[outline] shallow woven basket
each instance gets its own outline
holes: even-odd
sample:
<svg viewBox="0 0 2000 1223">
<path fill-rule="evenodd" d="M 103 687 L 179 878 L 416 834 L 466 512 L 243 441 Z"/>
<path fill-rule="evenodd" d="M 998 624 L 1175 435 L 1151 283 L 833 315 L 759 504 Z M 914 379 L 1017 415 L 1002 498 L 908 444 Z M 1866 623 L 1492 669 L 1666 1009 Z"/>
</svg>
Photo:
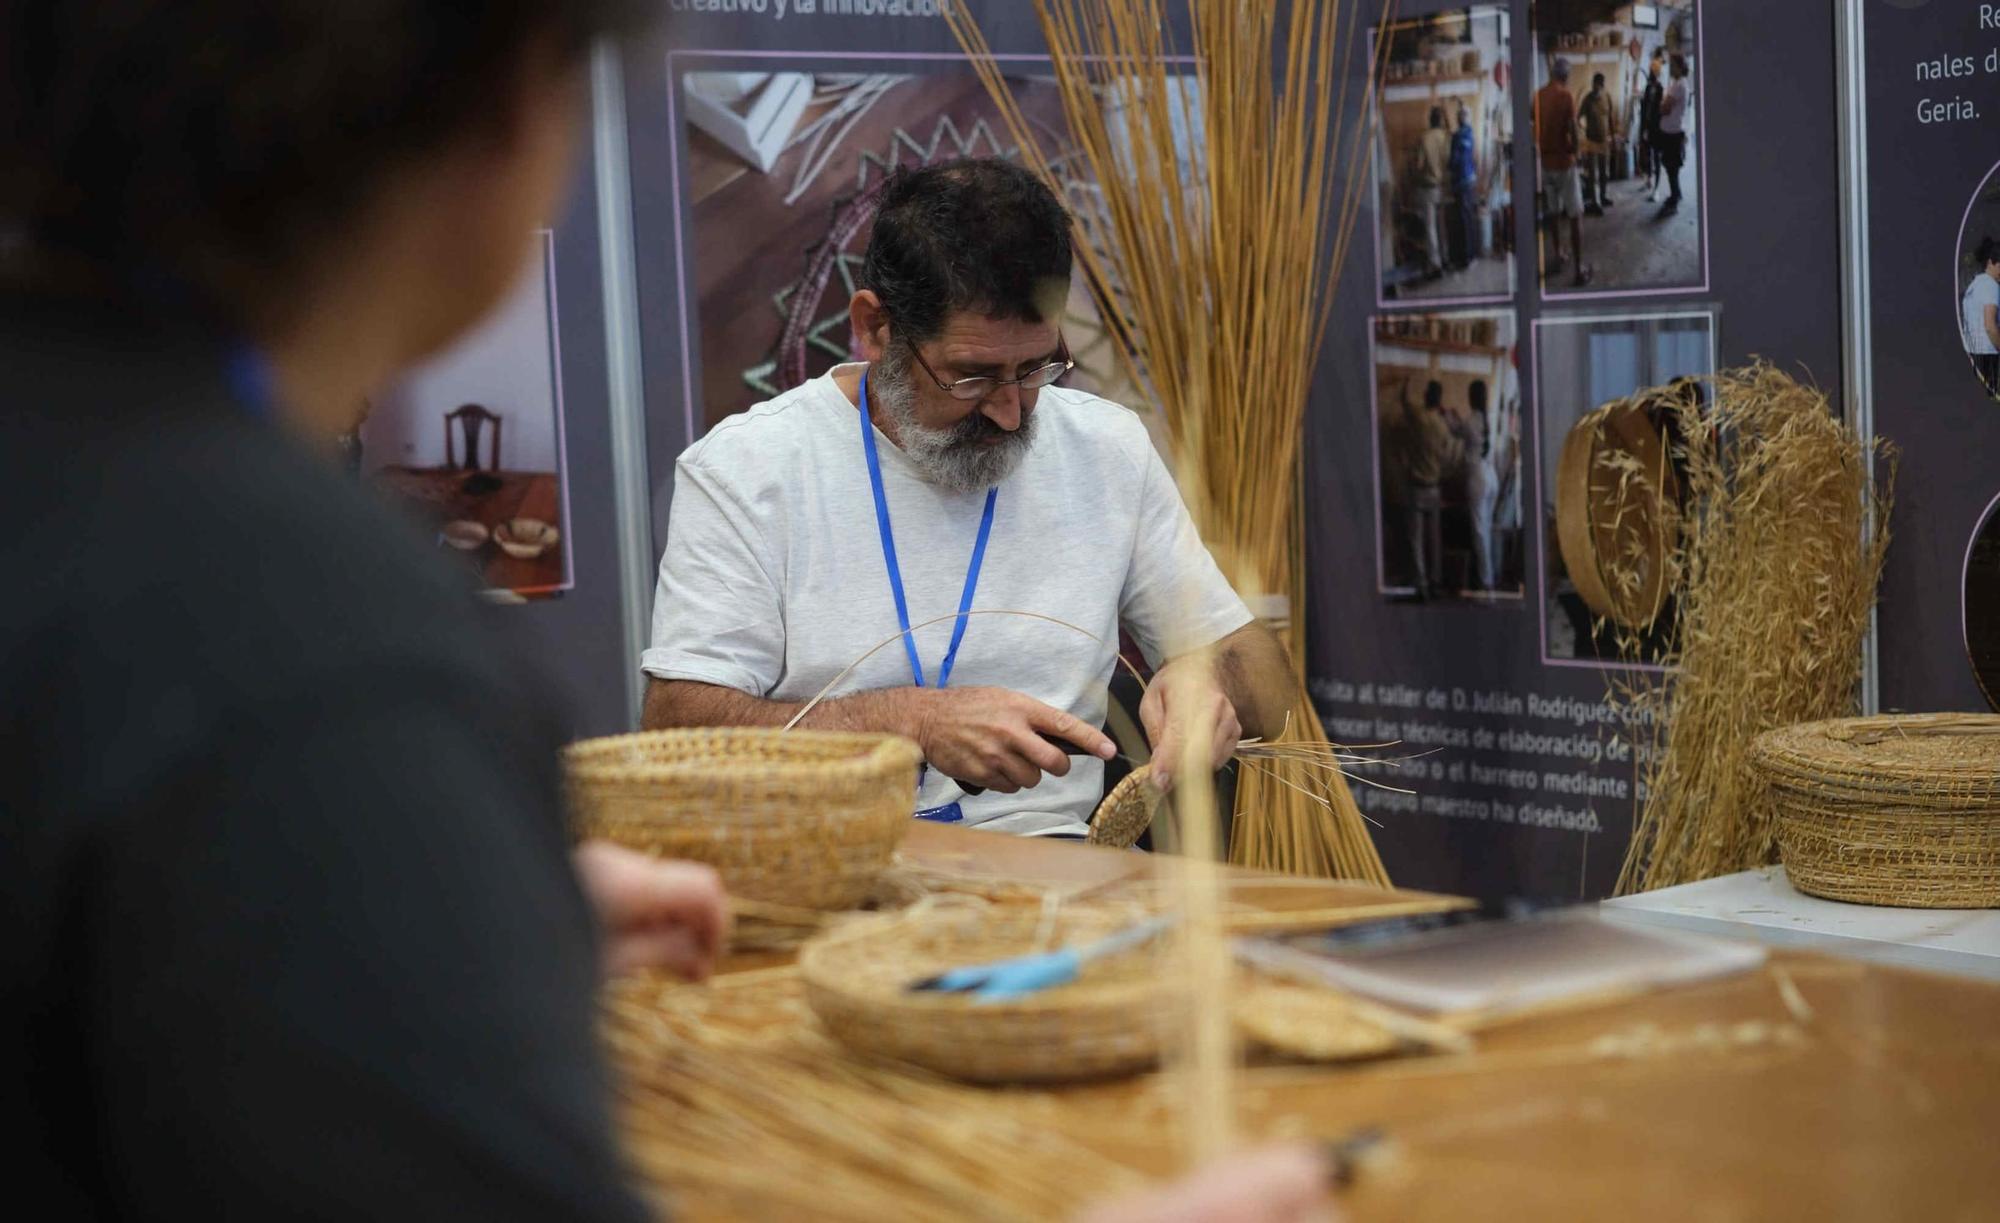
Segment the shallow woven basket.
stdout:
<svg viewBox="0 0 2000 1223">
<path fill-rule="evenodd" d="M 717 868 L 732 895 L 800 908 L 845 909 L 860 906 L 909 827 L 920 749 L 905 738 L 883 735 L 741 729 L 645 732 L 583 741 L 566 748 L 564 760 L 571 807 L 579 835 L 606 839 L 656 855 L 705 862 Z"/>
<path fill-rule="evenodd" d="M 908 991 L 908 984 L 949 968 L 1047 950 L 1103 936 L 1143 918 L 1130 906 L 1067 905 L 1050 920 L 1039 906 L 967 904 L 857 920 L 813 940 L 802 950 L 798 964 L 809 1003 L 830 1034 L 853 1050 L 913 1064 L 953 1078 L 982 1083 L 1071 1081 L 1139 1072 L 1159 1062 L 1163 1026 L 1177 1009 L 1162 968 L 1170 937 L 1087 965 L 1078 981 L 1013 1001 L 984 1005 L 965 995 Z"/>
<path fill-rule="evenodd" d="M 1775 810 L 1779 845 L 1790 882 L 1801 891 L 1830 899 L 1881 905 L 1934 908 L 2000 908 L 2000 715 L 1935 714 L 1886 716 L 1818 722 L 1767 732 L 1752 745 L 1752 765 Z"/>
</svg>

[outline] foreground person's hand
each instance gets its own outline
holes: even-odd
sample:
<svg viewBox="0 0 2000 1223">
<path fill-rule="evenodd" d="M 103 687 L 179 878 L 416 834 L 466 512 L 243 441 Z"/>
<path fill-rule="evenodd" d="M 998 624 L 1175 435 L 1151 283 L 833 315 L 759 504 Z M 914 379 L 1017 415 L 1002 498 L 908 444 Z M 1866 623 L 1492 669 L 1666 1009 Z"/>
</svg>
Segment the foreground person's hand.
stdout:
<svg viewBox="0 0 2000 1223">
<path fill-rule="evenodd" d="M 1220 769 L 1235 755 L 1243 735 L 1237 711 L 1203 660 L 1192 657 L 1175 661 L 1162 668 L 1148 688 L 1139 708 L 1141 723 L 1153 747 L 1152 756 L 1155 766 L 1149 775 L 1153 785 L 1164 794 L 1184 769 L 1182 758 L 1189 736 L 1204 735 L 1209 743 L 1209 768 Z"/>
<path fill-rule="evenodd" d="M 1340 1217 L 1329 1196 L 1329 1170 L 1324 1156 L 1308 1146 L 1284 1146 L 1249 1152 L 1223 1160 L 1185 1179 L 1095 1209 L 1083 1215 L 1079 1223 L 1332 1223 Z"/>
<path fill-rule="evenodd" d="M 658 859 L 605 841 L 589 841 L 575 851 L 572 859 L 602 931 L 604 971 L 610 977 L 656 967 L 690 980 L 703 980 L 713 971 L 727 937 L 729 923 L 726 893 L 715 871 L 706 865 Z"/>
<path fill-rule="evenodd" d="M 920 703 L 914 736 L 931 766 L 955 780 L 1002 793 L 1014 793 L 1037 785 L 1045 773 L 1065 777 L 1071 766 L 1066 750 L 1050 742 L 1050 737 L 1064 740 L 1102 759 L 1109 759 L 1117 749 L 1106 735 L 1072 715 L 1017 692 L 992 687 L 911 690 Z"/>
</svg>

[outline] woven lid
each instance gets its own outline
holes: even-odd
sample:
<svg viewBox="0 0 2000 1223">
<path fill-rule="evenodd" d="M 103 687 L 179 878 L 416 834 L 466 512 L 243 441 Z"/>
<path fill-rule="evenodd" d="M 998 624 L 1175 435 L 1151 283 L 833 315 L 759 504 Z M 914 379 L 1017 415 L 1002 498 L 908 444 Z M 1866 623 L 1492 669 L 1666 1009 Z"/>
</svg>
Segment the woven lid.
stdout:
<svg viewBox="0 0 2000 1223">
<path fill-rule="evenodd" d="M 1896 796 L 1905 801 L 1961 808 L 2000 802 L 2000 714 L 1900 714 L 1809 723 L 1766 732 L 1753 745 L 1753 761 L 1775 780 L 1828 784 L 1844 789 Z"/>
</svg>

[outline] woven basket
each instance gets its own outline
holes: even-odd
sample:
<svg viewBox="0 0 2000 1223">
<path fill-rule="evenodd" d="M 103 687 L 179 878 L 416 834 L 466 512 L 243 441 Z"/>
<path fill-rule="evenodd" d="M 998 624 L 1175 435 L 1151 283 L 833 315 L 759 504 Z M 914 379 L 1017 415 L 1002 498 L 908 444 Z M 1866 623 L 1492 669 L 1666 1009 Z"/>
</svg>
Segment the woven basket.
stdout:
<svg viewBox="0 0 2000 1223">
<path fill-rule="evenodd" d="M 1047 950 L 1108 934 L 1144 917 L 1134 906 L 1067 905 L 1050 920 L 1040 906 L 975 904 L 925 907 L 908 913 L 856 920 L 807 944 L 798 960 L 809 1004 L 831 1035 L 854 1050 L 916 1065 L 953 1078 L 982 1083 L 1058 1082 L 1134 1073 L 1158 1064 L 1162 1029 L 1178 1011 L 1161 966 L 1171 944 L 1168 938 L 1087 965 L 1078 981 L 1017 1000 L 984 1005 L 965 995 L 908 991 L 908 984 L 948 968 Z"/>
<path fill-rule="evenodd" d="M 1752 746 L 1752 765 L 1776 812 L 1778 842 L 1790 880 L 1800 891 L 1834 900 L 1883 905 L 1932 908 L 2000 908 L 2000 715 L 1933 714 L 1835 720 L 1784 728 L 1761 735 Z"/>
<path fill-rule="evenodd" d="M 860 906 L 910 825 L 920 750 L 898 736 L 742 729 L 643 732 L 571 744 L 564 756 L 571 807 L 579 835 L 606 839 L 659 856 L 694 860 L 715 866 L 732 895 L 800 908 L 847 909 Z"/>
</svg>

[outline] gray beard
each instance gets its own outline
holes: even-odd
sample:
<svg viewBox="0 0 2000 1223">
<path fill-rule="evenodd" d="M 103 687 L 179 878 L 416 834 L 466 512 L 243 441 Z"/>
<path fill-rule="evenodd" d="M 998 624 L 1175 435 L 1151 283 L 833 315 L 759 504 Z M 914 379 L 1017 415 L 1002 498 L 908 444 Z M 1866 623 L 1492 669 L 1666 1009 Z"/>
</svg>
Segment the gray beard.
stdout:
<svg viewBox="0 0 2000 1223">
<path fill-rule="evenodd" d="M 898 445 L 926 481 L 955 493 L 977 492 L 998 484 L 1014 471 L 1033 441 L 1035 412 L 1025 410 L 1019 427 L 1008 434 L 976 410 L 952 427 L 940 429 L 923 425 L 916 417 L 917 394 L 910 375 L 914 365 L 901 343 L 892 343 L 868 371 L 869 401 L 895 429 Z M 1001 436 L 998 442 L 982 444 L 985 438 Z"/>
</svg>

